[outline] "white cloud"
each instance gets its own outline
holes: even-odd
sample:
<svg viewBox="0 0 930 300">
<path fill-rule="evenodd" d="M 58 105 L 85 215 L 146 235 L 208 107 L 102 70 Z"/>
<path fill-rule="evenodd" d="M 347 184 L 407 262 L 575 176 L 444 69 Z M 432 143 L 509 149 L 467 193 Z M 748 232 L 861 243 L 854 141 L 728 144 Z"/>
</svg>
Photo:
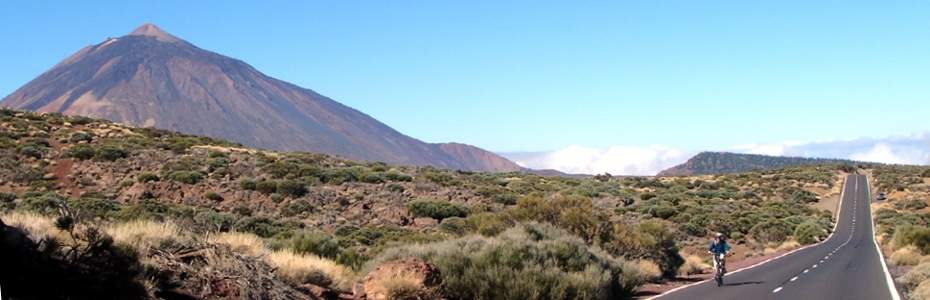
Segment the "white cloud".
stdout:
<svg viewBox="0 0 930 300">
<path fill-rule="evenodd" d="M 685 161 L 692 153 L 687 153 L 674 148 L 656 145 L 652 146 L 612 146 L 604 148 L 596 148 L 573 145 L 556 151 L 532 153 L 504 153 L 503 155 L 515 161 L 520 165 L 536 169 L 553 169 L 568 173 L 598 174 L 603 173 L 630 175 L 652 175 L 668 167 Z"/>
<path fill-rule="evenodd" d="M 595 174 L 606 172 L 617 175 L 653 175 L 660 171 L 684 162 L 698 151 L 688 151 L 660 145 L 646 146 L 617 145 L 601 148 L 587 147 L 574 145 L 550 152 L 504 153 L 501 154 L 523 166 L 536 169 L 553 169 L 568 173 Z M 809 142 L 793 141 L 765 144 L 742 144 L 719 150 L 746 153 L 770 155 L 849 159 L 874 162 L 901 164 L 914 164 L 925 165 L 930 164 L 930 132 L 910 135 L 877 139 L 873 138 Z"/>
</svg>

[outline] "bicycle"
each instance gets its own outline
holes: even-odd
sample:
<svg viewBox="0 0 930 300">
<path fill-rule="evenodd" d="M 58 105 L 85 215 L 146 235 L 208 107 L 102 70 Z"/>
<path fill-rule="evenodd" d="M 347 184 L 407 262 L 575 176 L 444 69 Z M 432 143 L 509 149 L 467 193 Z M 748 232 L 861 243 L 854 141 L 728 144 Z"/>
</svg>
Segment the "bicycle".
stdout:
<svg viewBox="0 0 930 300">
<path fill-rule="evenodd" d="M 715 270 L 714 277 L 718 287 L 723 286 L 724 275 L 726 274 L 725 257 L 726 254 L 715 254 L 713 255 L 716 268 Z"/>
</svg>

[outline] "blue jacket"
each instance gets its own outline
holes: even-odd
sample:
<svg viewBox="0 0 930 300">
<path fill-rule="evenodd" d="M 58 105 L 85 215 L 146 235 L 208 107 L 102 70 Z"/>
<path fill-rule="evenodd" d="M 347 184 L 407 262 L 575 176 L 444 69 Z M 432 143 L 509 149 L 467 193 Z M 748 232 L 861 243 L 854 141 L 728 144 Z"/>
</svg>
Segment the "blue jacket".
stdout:
<svg viewBox="0 0 930 300">
<path fill-rule="evenodd" d="M 726 241 L 722 241 L 718 244 L 716 241 L 712 242 L 709 248 L 709 251 L 715 254 L 722 254 L 727 253 L 730 249 L 730 247 Z"/>
</svg>

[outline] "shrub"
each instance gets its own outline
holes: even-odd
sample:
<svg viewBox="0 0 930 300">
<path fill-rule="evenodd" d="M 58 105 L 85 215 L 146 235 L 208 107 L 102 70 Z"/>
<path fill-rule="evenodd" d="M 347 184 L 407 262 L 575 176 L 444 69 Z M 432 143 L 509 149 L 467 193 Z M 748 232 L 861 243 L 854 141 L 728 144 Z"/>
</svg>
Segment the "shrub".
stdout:
<svg viewBox="0 0 930 300">
<path fill-rule="evenodd" d="M 93 158 L 96 154 L 94 148 L 89 145 L 79 144 L 80 145 L 75 145 L 67 149 L 67 156 L 81 160 L 85 160 Z"/>
<path fill-rule="evenodd" d="M 90 134 L 86 132 L 80 131 L 74 133 L 70 135 L 69 141 L 72 143 L 78 143 L 82 141 L 90 143 L 93 139 L 93 136 Z"/>
<path fill-rule="evenodd" d="M 396 193 L 401 193 L 405 191 L 405 189 L 402 185 L 391 183 L 393 184 L 389 184 L 384 188 L 391 192 Z"/>
<path fill-rule="evenodd" d="M 813 221 L 807 221 L 797 226 L 794 231 L 794 235 L 797 241 L 802 244 L 812 244 L 817 242 L 823 239 L 826 235 L 825 229 L 818 223 Z"/>
<path fill-rule="evenodd" d="M 119 147 L 113 146 L 104 146 L 100 148 L 97 152 L 95 157 L 98 159 L 108 161 L 115 161 L 115 160 L 128 157 L 129 153 L 125 150 Z"/>
<path fill-rule="evenodd" d="M 452 217 L 465 217 L 469 214 L 467 209 L 459 205 L 444 201 L 428 200 L 417 200 L 407 204 L 407 207 L 411 214 L 417 217 L 429 217 L 440 221 L 445 218 Z"/>
<path fill-rule="evenodd" d="M 376 172 L 370 172 L 372 173 L 367 173 L 362 176 L 361 179 L 362 182 L 374 184 L 378 183 L 382 183 L 385 181 L 385 177 L 380 173 Z"/>
<path fill-rule="evenodd" d="M 385 175 L 386 179 L 393 181 L 398 181 L 409 182 L 413 180 L 413 177 L 409 175 L 395 171 L 391 170 L 393 171 L 388 171 Z"/>
<path fill-rule="evenodd" d="M 207 228 L 212 231 L 226 231 L 231 230 L 236 221 L 236 217 L 228 213 L 218 212 L 210 210 L 198 212 L 192 219 L 199 225 Z"/>
<path fill-rule="evenodd" d="M 895 265 L 900 266 L 905 266 L 916 265 L 920 262 L 921 256 L 916 248 L 912 246 L 906 246 L 895 251 L 891 254 L 889 258 L 889 262 Z"/>
<path fill-rule="evenodd" d="M 114 217 L 120 220 L 129 221 L 127 220 L 146 219 L 160 221 L 165 219 L 173 213 L 172 208 L 162 202 L 152 199 L 144 199 L 144 200 L 128 205 L 121 206 L 119 211 L 114 214 Z"/>
<path fill-rule="evenodd" d="M 257 184 L 255 180 L 250 178 L 245 178 L 241 180 L 240 180 L 239 184 L 241 189 L 246 190 L 256 190 L 257 186 Z"/>
<path fill-rule="evenodd" d="M 40 214 L 49 216 L 52 215 L 58 215 L 59 204 L 64 201 L 60 196 L 53 194 L 43 194 L 41 195 L 37 195 L 25 197 L 20 204 L 18 204 L 17 208 L 22 208 L 28 211 L 35 212 Z"/>
<path fill-rule="evenodd" d="M 679 269 L 678 274 L 683 275 L 687 275 L 702 274 L 711 270 L 712 266 L 707 263 L 699 256 L 694 255 L 690 255 L 685 258 L 684 263 Z"/>
<path fill-rule="evenodd" d="M 296 216 L 301 214 L 305 212 L 309 212 L 313 210 L 312 205 L 308 201 L 300 200 L 292 201 L 286 205 L 281 208 L 281 214 L 285 216 Z"/>
<path fill-rule="evenodd" d="M 203 174 L 199 172 L 195 171 L 175 171 L 169 174 L 169 178 L 175 181 L 188 184 L 196 184 L 200 182 L 203 178 Z"/>
<path fill-rule="evenodd" d="M 45 155 L 46 148 L 36 144 L 30 143 L 25 144 L 18 147 L 18 153 L 27 157 L 31 157 L 33 158 L 40 159 Z"/>
<path fill-rule="evenodd" d="M 289 239 L 286 244 L 286 247 L 297 253 L 304 254 L 311 254 L 331 259 L 337 259 L 342 251 L 338 241 L 327 234 L 316 231 L 305 230 L 296 234 Z"/>
<path fill-rule="evenodd" d="M 158 181 L 160 180 L 159 176 L 155 174 L 147 172 L 142 172 L 144 173 L 141 173 L 136 176 L 136 180 L 141 183 L 151 182 Z"/>
<path fill-rule="evenodd" d="M 512 205 L 516 204 L 518 199 L 516 195 L 512 193 L 498 193 L 500 194 L 495 194 L 490 198 L 493 202 L 502 204 L 507 205 Z"/>
<path fill-rule="evenodd" d="M 209 191 L 204 194 L 204 198 L 214 201 L 219 201 L 223 200 L 223 197 L 219 194 L 213 191 Z"/>
<path fill-rule="evenodd" d="M 647 260 L 637 260 L 636 262 L 638 271 L 642 275 L 645 280 L 652 282 L 659 282 L 662 278 L 662 274 L 661 270 L 657 264 L 651 261 Z"/>
<path fill-rule="evenodd" d="M 247 217 L 239 219 L 233 226 L 233 230 L 252 233 L 264 238 L 268 238 L 284 232 L 290 229 L 286 225 L 278 223 L 271 219 L 264 217 Z"/>
<path fill-rule="evenodd" d="M 480 234 L 486 236 L 495 236 L 513 225 L 500 214 L 486 212 L 484 213 L 480 213 L 468 216 L 466 220 L 467 228 L 471 229 Z"/>
<path fill-rule="evenodd" d="M 750 230 L 749 234 L 757 241 L 764 243 L 783 243 L 791 233 L 789 225 L 783 221 L 773 219 L 769 219 L 753 226 Z"/>
<path fill-rule="evenodd" d="M 260 192 L 267 194 L 271 194 L 277 192 L 278 185 L 276 181 L 270 180 L 264 180 L 257 183 L 255 189 Z"/>
<path fill-rule="evenodd" d="M 101 218 L 105 219 L 110 217 L 119 210 L 118 205 L 111 200 L 98 198 L 81 198 L 67 202 L 78 220 L 92 220 L 96 218 Z"/>
<path fill-rule="evenodd" d="M 930 254 L 930 228 L 926 228 L 912 225 L 903 225 L 897 227 L 893 236 L 894 247 L 899 248 L 911 245 L 915 246 L 923 254 Z"/>
<path fill-rule="evenodd" d="M 306 187 L 303 183 L 297 181 L 291 180 L 282 180 L 277 182 L 276 191 L 281 194 L 286 196 L 295 197 L 295 198 L 304 196 L 308 191 Z"/>
<path fill-rule="evenodd" d="M 915 289 L 923 282 L 930 281 L 930 262 L 926 262 L 918 265 L 896 280 L 905 290 L 913 291 Z"/>
<path fill-rule="evenodd" d="M 406 246 L 387 250 L 378 258 L 367 264 L 369 269 L 391 260 L 415 257 L 431 262 L 439 269 L 442 277 L 441 294 L 452 299 L 608 299 L 629 297 L 642 281 L 636 265 L 587 246 L 582 240 L 552 226 L 541 224 L 528 224 L 514 227 L 495 237 L 472 236 L 430 244 Z"/>
<path fill-rule="evenodd" d="M 12 202 L 17 199 L 17 194 L 13 192 L 0 192 L 0 203 L 8 203 Z"/>
</svg>

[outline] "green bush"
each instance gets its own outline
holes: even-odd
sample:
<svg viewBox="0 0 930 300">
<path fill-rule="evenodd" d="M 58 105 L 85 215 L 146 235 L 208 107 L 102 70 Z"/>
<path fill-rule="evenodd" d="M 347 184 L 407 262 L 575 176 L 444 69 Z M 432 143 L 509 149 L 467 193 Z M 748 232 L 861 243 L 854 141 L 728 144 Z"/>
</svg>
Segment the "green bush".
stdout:
<svg viewBox="0 0 930 300">
<path fill-rule="evenodd" d="M 47 194 L 31 195 L 23 198 L 17 207 L 44 215 L 52 216 L 53 215 L 57 216 L 58 214 L 59 204 L 64 202 L 63 198 L 55 194 L 49 193 Z"/>
<path fill-rule="evenodd" d="M 153 182 L 158 181 L 160 180 L 159 176 L 155 174 L 147 172 L 141 172 L 143 173 L 139 173 L 136 177 L 136 180 L 141 183 Z"/>
<path fill-rule="evenodd" d="M 219 201 L 223 200 L 223 197 L 219 194 L 213 191 L 209 191 L 204 194 L 204 198 L 210 200 L 215 201 Z"/>
<path fill-rule="evenodd" d="M 76 218 L 80 221 L 89 221 L 97 218 L 106 219 L 110 217 L 119 210 L 119 206 L 111 200 L 99 198 L 81 198 L 67 202 L 69 205 Z"/>
<path fill-rule="evenodd" d="M 896 247 L 900 248 L 908 245 L 912 245 L 916 247 L 925 255 L 930 254 L 930 228 L 912 225 L 904 225 L 896 227 L 893 237 L 893 242 Z"/>
<path fill-rule="evenodd" d="M 499 203 L 505 205 L 515 205 L 517 202 L 518 198 L 515 194 L 511 193 L 499 193 L 492 196 L 491 195 L 491 200 L 496 203 Z"/>
<path fill-rule="evenodd" d="M 386 178 L 391 181 L 396 181 L 409 182 L 413 180 L 413 177 L 409 175 L 397 171 L 391 170 L 393 171 L 388 171 L 385 175 Z"/>
<path fill-rule="evenodd" d="M 0 203 L 8 203 L 12 202 L 17 199 L 17 194 L 13 192 L 0 192 Z"/>
<path fill-rule="evenodd" d="M 286 246 L 298 253 L 313 254 L 318 256 L 332 259 L 336 259 L 342 251 L 338 241 L 327 234 L 318 231 L 304 230 L 292 236 L 287 242 Z"/>
<path fill-rule="evenodd" d="M 278 185 L 276 181 L 272 180 L 264 180 L 257 183 L 255 189 L 256 190 L 265 194 L 272 194 L 277 192 Z"/>
<path fill-rule="evenodd" d="M 436 265 L 442 277 L 441 294 L 452 299 L 612 299 L 630 297 L 642 280 L 635 265 L 588 246 L 580 239 L 549 225 L 529 224 L 512 228 L 495 237 L 472 236 L 441 242 L 416 246 L 405 246 L 390 249 L 368 264 L 368 269 L 387 261 L 409 257 L 418 257 Z"/>
<path fill-rule="evenodd" d="M 652 219 L 636 224 L 614 223 L 609 234 L 602 237 L 600 244 L 602 248 L 615 255 L 635 259 L 647 259 L 656 263 L 659 267 L 663 277 L 672 278 L 677 275 L 678 270 L 685 260 L 680 256 L 678 247 L 676 242 L 678 233 L 673 230 L 668 222 L 656 219 Z"/>
<path fill-rule="evenodd" d="M 93 136 L 90 134 L 86 132 L 80 131 L 74 133 L 70 135 L 69 141 L 72 143 L 78 143 L 82 141 L 90 143 L 93 139 Z"/>
<path fill-rule="evenodd" d="M 816 243 L 826 237 L 826 232 L 824 228 L 818 223 L 814 221 L 806 221 L 796 226 L 794 232 L 794 236 L 798 242 L 804 245 Z"/>
<path fill-rule="evenodd" d="M 294 230 L 295 225 L 280 223 L 266 217 L 246 217 L 239 219 L 233 226 L 233 230 L 252 233 L 264 238 L 268 238 Z"/>
<path fill-rule="evenodd" d="M 75 145 L 67 149 L 67 156 L 81 160 L 85 160 L 93 158 L 96 154 L 95 150 L 92 146 L 84 144 L 78 144 L 80 145 Z"/>
<path fill-rule="evenodd" d="M 440 221 L 445 218 L 452 217 L 465 217 L 469 214 L 467 208 L 446 201 L 426 200 L 417 200 L 407 204 L 407 207 L 411 214 L 417 217 L 429 217 Z"/>
<path fill-rule="evenodd" d="M 277 182 L 276 189 L 277 193 L 287 196 L 298 198 L 304 196 L 308 191 L 305 184 L 297 181 L 291 180 L 281 180 Z"/>
<path fill-rule="evenodd" d="M 169 178 L 175 181 L 188 184 L 196 184 L 200 182 L 203 178 L 203 174 L 199 172 L 193 171 L 175 171 L 169 174 Z"/>
<path fill-rule="evenodd" d="M 752 238 L 762 243 L 780 243 L 785 241 L 791 233 L 789 224 L 783 221 L 773 219 L 769 219 L 752 227 L 749 232 Z"/>
<path fill-rule="evenodd" d="M 257 182 L 253 179 L 249 178 L 245 178 L 241 180 L 240 180 L 239 184 L 241 189 L 246 190 L 256 190 L 257 186 Z"/>
<path fill-rule="evenodd" d="M 193 219 L 197 224 L 210 230 L 223 232 L 228 231 L 232 228 L 236 221 L 236 217 L 232 214 L 208 210 L 210 211 L 201 211 L 196 214 Z"/>
<path fill-rule="evenodd" d="M 129 153 L 125 150 L 119 147 L 107 145 L 102 147 L 97 151 L 96 156 L 97 159 L 108 161 L 115 161 L 115 160 L 128 157 Z"/>
<path fill-rule="evenodd" d="M 301 214 L 305 212 L 309 212 L 313 210 L 312 205 L 308 201 L 300 200 L 295 200 L 297 201 L 292 201 L 286 205 L 281 208 L 281 214 L 284 216 L 296 216 Z"/>
</svg>

